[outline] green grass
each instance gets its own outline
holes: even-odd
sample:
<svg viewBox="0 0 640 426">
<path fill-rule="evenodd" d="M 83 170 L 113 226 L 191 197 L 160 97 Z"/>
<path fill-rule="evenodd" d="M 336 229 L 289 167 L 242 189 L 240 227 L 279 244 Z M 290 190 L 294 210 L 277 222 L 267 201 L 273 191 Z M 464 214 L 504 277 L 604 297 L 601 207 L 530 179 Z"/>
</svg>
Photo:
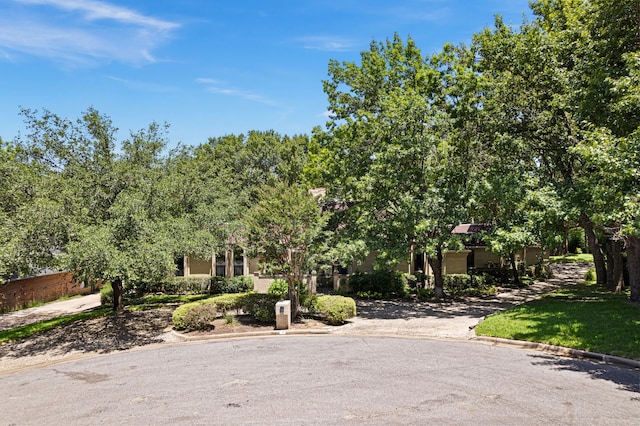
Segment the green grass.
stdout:
<svg viewBox="0 0 640 426">
<path fill-rule="evenodd" d="M 583 253 L 581 254 L 570 254 L 559 256 L 550 256 L 550 263 L 576 263 L 593 262 L 593 255 L 589 253 Z"/>
<path fill-rule="evenodd" d="M 542 298 L 490 316 L 476 327 L 476 334 L 481 335 L 543 343 L 625 357 L 633 359 L 640 359 L 640 305 L 628 303 L 629 294 L 613 294 L 591 283 L 585 283 L 558 290 Z"/>
<path fill-rule="evenodd" d="M 55 328 L 74 322 L 108 315 L 114 311 L 107 309 L 101 309 L 93 311 L 64 316 L 48 320 L 46 320 L 8 330 L 0 331 L 0 344 L 6 343 L 26 338 L 41 332 L 48 331 Z"/>
</svg>

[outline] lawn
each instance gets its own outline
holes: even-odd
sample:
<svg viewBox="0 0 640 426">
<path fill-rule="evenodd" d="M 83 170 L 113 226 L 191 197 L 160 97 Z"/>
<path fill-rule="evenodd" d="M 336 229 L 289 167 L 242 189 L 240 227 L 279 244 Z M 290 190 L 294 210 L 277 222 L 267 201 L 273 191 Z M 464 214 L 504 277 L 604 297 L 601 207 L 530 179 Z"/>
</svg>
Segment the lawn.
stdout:
<svg viewBox="0 0 640 426">
<path fill-rule="evenodd" d="M 629 294 L 613 294 L 589 282 L 558 290 L 547 295 L 542 298 L 490 316 L 476 327 L 476 334 L 481 335 L 551 344 L 570 348 L 586 350 L 634 359 L 640 359 L 640 305 L 628 302 Z"/>
<path fill-rule="evenodd" d="M 550 256 L 550 262 L 553 263 L 593 263 L 593 255 L 589 253 L 582 253 L 580 254 L 570 254 L 558 256 Z"/>
</svg>

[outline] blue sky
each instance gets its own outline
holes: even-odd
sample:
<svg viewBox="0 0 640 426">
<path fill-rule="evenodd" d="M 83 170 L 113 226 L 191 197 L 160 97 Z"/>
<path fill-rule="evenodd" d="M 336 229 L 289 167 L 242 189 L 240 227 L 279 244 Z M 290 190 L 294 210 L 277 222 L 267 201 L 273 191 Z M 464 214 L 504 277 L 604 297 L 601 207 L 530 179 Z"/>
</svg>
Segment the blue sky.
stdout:
<svg viewBox="0 0 640 426">
<path fill-rule="evenodd" d="M 73 120 L 90 106 L 109 116 L 120 130 L 119 140 L 154 121 L 170 123 L 169 138 L 172 144 L 198 145 L 210 137 L 272 129 L 282 134 L 310 133 L 313 126 L 325 124 L 327 103 L 322 87 L 330 59 L 359 62 L 360 52 L 367 49 L 372 40 L 385 40 L 397 32 L 404 40 L 410 35 L 425 55 L 437 52 L 445 42 L 469 42 L 473 33 L 493 24 L 495 14 L 501 14 L 506 22 L 516 26 L 522 22 L 523 12 L 530 16 L 527 0 L 252 0 L 156 0 L 152 1 L 92 0 L 0 0 L 0 137 L 7 141 L 25 131 L 19 108 L 46 109 Z"/>
</svg>

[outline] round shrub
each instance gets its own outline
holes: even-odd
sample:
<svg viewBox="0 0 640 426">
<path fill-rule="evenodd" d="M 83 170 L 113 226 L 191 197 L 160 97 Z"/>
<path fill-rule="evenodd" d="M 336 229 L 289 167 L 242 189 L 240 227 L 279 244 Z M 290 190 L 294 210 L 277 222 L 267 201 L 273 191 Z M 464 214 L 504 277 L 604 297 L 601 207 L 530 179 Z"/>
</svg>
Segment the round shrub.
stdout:
<svg viewBox="0 0 640 426">
<path fill-rule="evenodd" d="M 343 324 L 346 320 L 355 316 L 356 314 L 356 306 L 355 301 L 351 298 L 342 296 L 330 295 L 324 295 L 315 299 L 314 310 L 324 318 L 332 325 L 338 325 Z"/>
<path fill-rule="evenodd" d="M 588 269 L 584 276 L 584 279 L 587 281 L 595 281 L 597 280 L 596 271 L 594 267 Z"/>
<path fill-rule="evenodd" d="M 207 329 L 212 327 L 211 323 L 220 315 L 215 304 L 204 304 L 195 302 L 195 303 L 186 304 L 176 309 L 173 314 L 173 323 L 175 328 L 179 330 L 185 330 L 190 331 Z M 182 310 L 186 305 L 191 305 Z"/>
<path fill-rule="evenodd" d="M 244 302 L 242 294 L 227 294 L 189 303 L 183 304 L 174 310 L 172 318 L 174 328 L 181 330 L 201 330 L 209 327 L 211 322 L 215 319 L 226 315 L 227 311 L 235 309 L 237 310 L 241 309 Z"/>
</svg>

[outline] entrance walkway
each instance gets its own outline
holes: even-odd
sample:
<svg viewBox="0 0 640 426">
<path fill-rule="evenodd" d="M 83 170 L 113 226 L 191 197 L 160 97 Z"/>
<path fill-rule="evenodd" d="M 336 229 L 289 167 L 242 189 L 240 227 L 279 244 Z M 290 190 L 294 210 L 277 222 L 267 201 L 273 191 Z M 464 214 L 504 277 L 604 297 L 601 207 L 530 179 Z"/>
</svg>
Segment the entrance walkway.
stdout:
<svg viewBox="0 0 640 426">
<path fill-rule="evenodd" d="M 100 294 L 96 293 L 62 301 L 50 303 L 45 305 L 7 313 L 0 316 L 0 331 L 14 328 L 25 325 L 66 315 L 69 315 L 89 310 L 100 306 Z"/>
</svg>

